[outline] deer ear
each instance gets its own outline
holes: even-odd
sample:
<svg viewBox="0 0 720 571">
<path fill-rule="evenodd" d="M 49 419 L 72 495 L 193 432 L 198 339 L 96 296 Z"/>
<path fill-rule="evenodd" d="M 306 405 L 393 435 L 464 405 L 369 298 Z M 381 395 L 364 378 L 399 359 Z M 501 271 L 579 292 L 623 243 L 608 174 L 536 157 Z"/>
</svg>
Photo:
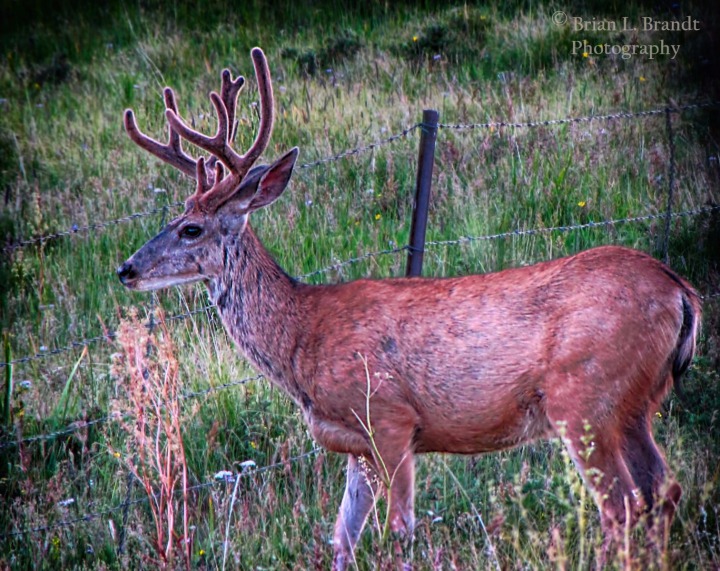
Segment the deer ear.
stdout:
<svg viewBox="0 0 720 571">
<path fill-rule="evenodd" d="M 253 211 L 269 205 L 275 201 L 282 194 L 290 180 L 299 152 L 299 148 L 295 147 L 288 152 L 274 163 L 268 167 L 261 176 L 257 185 L 257 190 L 252 196 L 248 197 L 248 201 L 246 207 L 247 211 Z"/>
</svg>

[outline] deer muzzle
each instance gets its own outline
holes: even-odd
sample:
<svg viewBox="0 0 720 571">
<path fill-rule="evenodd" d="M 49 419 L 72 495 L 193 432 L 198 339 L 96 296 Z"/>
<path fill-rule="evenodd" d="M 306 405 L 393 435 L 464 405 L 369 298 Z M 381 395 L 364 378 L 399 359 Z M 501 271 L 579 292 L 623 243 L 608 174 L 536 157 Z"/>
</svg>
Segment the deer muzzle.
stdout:
<svg viewBox="0 0 720 571">
<path fill-rule="evenodd" d="M 117 274 L 122 284 L 128 287 L 130 287 L 132 283 L 137 277 L 137 273 L 135 269 L 129 261 L 125 261 L 117 270 Z"/>
</svg>

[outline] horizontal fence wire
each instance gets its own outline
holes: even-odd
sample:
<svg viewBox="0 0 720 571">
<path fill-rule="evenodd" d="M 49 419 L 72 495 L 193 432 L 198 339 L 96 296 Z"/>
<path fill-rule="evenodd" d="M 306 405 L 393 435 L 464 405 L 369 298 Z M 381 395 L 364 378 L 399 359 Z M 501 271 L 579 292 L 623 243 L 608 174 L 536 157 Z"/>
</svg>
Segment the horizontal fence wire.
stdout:
<svg viewBox="0 0 720 571">
<path fill-rule="evenodd" d="M 417 123 L 396 134 L 370 144 L 362 146 L 349 150 L 344 151 L 338 154 L 312 162 L 300 165 L 299 169 L 309 169 L 321 165 L 337 161 L 366 152 L 371 151 L 406 137 L 416 129 L 422 127 L 421 123 Z"/>
<path fill-rule="evenodd" d="M 394 248 L 366 253 L 359 256 L 341 261 L 308 273 L 297 276 L 297 280 L 302 280 L 319 275 L 328 273 L 332 271 L 336 271 L 346 266 L 352 265 L 369 259 L 387 255 L 394 255 L 408 250 L 409 246 L 405 245 Z"/>
<path fill-rule="evenodd" d="M 462 236 L 456 239 L 433 241 L 427 241 L 424 247 L 460 245 L 473 242 L 495 240 L 513 237 L 523 237 L 558 232 L 565 232 L 596 228 L 603 228 L 630 223 L 635 223 L 653 220 L 664 220 L 668 218 L 668 214 L 652 214 L 595 222 L 591 221 L 586 223 L 574 225 L 548 227 L 523 230 L 519 229 L 500 233 L 480 236 Z M 693 216 L 720 210 L 719 205 L 670 213 L 669 217 L 673 218 Z"/>
<path fill-rule="evenodd" d="M 437 128 L 461 130 L 512 128 L 518 129 L 579 123 L 588 123 L 598 121 L 633 119 L 664 115 L 668 113 L 680 113 L 686 111 L 720 106 L 720 101 L 705 102 L 689 104 L 681 106 L 669 107 L 633 112 L 622 112 L 599 115 L 594 115 L 537 121 L 518 122 L 502 121 L 492 121 L 483 123 L 457 124 L 439 123 Z"/>
<path fill-rule="evenodd" d="M 1 251 L 10 253 L 28 246 L 40 244 L 56 239 L 81 234 L 85 234 L 142 218 L 163 213 L 170 209 L 178 208 L 184 205 L 184 201 L 178 201 L 163 206 L 144 211 L 134 213 L 118 218 L 82 226 L 74 225 L 68 229 L 45 235 L 18 241 L 4 247 Z M 298 169 L 308 169 L 318 166 L 338 161 L 376 149 L 406 137 L 416 129 L 420 127 L 419 123 L 407 128 L 396 134 L 369 144 L 362 145 L 322 159 L 299 165 Z"/>
<path fill-rule="evenodd" d="M 466 244 L 472 242 L 496 240 L 505 238 L 538 235 L 556 232 L 567 232 L 593 228 L 609 227 L 616 225 L 662 219 L 666 219 L 668 214 L 649 214 L 646 215 L 572 225 L 548 227 L 523 230 L 519 229 L 500 233 L 478 236 L 462 236 L 456 239 L 425 242 L 425 247 L 436 247 Z M 111 341 L 117 336 L 115 332 L 111 331 L 104 334 L 81 340 L 74 341 L 67 345 L 54 349 L 40 352 L 0 363 L 0 369 L 12 365 L 18 365 L 68 352 L 101 341 Z M 388 255 L 393 255 L 409 250 L 409 246 L 405 245 L 399 247 L 367 253 L 335 263 L 311 272 L 296 277 L 301 280 L 327 273 L 373 258 Z M 712 212 L 720 209 L 719 205 L 671 213 L 672 218 L 691 216 Z M 201 308 L 166 317 L 166 321 L 184 320 L 197 314 L 204 313 L 213 308 L 213 303 Z"/>
<path fill-rule="evenodd" d="M 72 350 L 85 347 L 100 341 L 112 341 L 118 335 L 113 330 L 106 333 L 85 339 L 73 341 L 67 345 L 53 349 L 44 351 L 18 358 L 5 362 L 0 362 L 0 368 L 4 368 L 11 365 L 17 365 L 43 359 L 65 353 Z M 215 306 L 211 304 L 201 308 L 178 314 L 173 315 L 166 317 L 166 321 L 172 321 L 183 320 L 198 314 L 207 312 Z"/>
<path fill-rule="evenodd" d="M 3 248 L 3 252 L 10 253 L 14 251 L 30 245 L 39 244 L 55 239 L 80 234 L 85 234 L 96 231 L 127 222 L 158 214 L 163 213 L 170 208 L 175 208 L 181 206 L 184 202 L 180 201 L 163 206 L 140 212 L 133 213 L 129 215 L 114 219 L 83 226 L 73 225 L 70 229 L 25 240 L 20 241 L 9 245 Z"/>
<path fill-rule="evenodd" d="M 47 532 L 76 525 L 80 523 L 87 522 L 125 510 L 129 506 L 143 504 L 149 502 L 149 497 L 145 496 L 119 504 L 107 509 L 95 512 L 91 512 L 69 519 L 42 526 L 30 527 L 10 532 L 0 533 L 0 541 L 15 537 L 21 537 L 27 535 Z M 319 448 L 315 448 L 307 452 L 258 468 L 247 468 L 233 475 L 232 478 L 248 478 L 288 466 L 317 454 L 323 450 Z M 190 493 L 204 489 L 226 485 L 235 480 L 227 479 L 216 479 L 190 486 L 185 491 Z M 185 490 L 176 490 L 177 495 Z"/>
</svg>

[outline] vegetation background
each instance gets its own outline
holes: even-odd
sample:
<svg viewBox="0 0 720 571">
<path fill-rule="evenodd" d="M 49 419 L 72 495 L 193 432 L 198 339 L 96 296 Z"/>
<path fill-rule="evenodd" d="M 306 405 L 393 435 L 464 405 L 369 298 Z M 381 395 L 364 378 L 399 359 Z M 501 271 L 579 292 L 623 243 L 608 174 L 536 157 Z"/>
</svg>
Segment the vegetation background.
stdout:
<svg viewBox="0 0 720 571">
<path fill-rule="evenodd" d="M 3 362 L 21 360 L 3 368 L 0 445 L 0 567 L 18 569 L 220 568 L 300 569 L 329 567 L 332 527 L 344 484 L 343 458 L 316 451 L 295 408 L 261 379 L 236 354 L 198 286 L 140 295 L 121 288 L 113 269 L 177 213 L 193 184 L 135 147 L 122 131 L 121 112 L 132 106 L 143 130 L 164 137 L 162 86 L 175 87 L 181 113 L 207 132 L 216 128 L 207 92 L 217 87 L 224 66 L 250 80 L 240 99 L 238 146 L 251 142 L 258 117 L 249 48 L 262 45 L 271 63 L 278 119 L 266 160 L 297 144 L 306 164 L 401 132 L 419 121 L 423 108 L 439 109 L 441 123 L 520 122 L 646 110 L 720 99 L 717 2 L 392 2 L 184 1 L 1 0 L 0 5 L 0 236 L 0 327 L 4 333 Z M 427 240 L 440 241 L 526 229 L 544 230 L 523 236 L 427 246 L 425 275 L 453 275 L 523 265 L 611 242 L 661 254 L 663 218 L 559 232 L 547 228 L 665 213 L 670 159 L 665 113 L 645 117 L 522 128 L 440 129 Z M 592 569 L 601 541 L 596 511 L 560 444 L 551 441 L 484 457 L 427 456 L 419 465 L 415 562 L 418 569 Z M 672 218 L 669 262 L 706 296 L 703 337 L 682 398 L 674 393 L 659 412 L 655 431 L 685 492 L 669 541 L 658 553 L 620 548 L 610 566 L 691 569 L 720 568 L 720 374 L 720 223 L 720 157 L 718 107 L 671 113 L 676 159 L 674 211 L 696 213 Z M 416 164 L 418 130 L 404 138 L 344 159 L 299 169 L 280 203 L 254 217 L 256 232 L 292 276 L 332 267 L 304 279 L 316 282 L 403 275 L 403 251 L 337 264 L 366 253 L 396 249 L 407 243 Z M 701 30 L 673 32 L 580 31 L 552 19 L 557 11 L 598 23 L 649 16 L 663 21 L 697 18 Z M 577 40 L 592 44 L 669 43 L 681 45 L 677 59 L 573 54 Z M 391 552 L 380 539 L 382 501 L 358 548 L 358 569 L 392 568 Z M 155 214 L 88 229 L 93 224 L 155 209 Z M 15 247 L 21 241 L 66 230 L 69 235 Z M 216 481 L 222 470 L 246 474 Z M 52 350 L 98 336 L 67 351 Z"/>
</svg>

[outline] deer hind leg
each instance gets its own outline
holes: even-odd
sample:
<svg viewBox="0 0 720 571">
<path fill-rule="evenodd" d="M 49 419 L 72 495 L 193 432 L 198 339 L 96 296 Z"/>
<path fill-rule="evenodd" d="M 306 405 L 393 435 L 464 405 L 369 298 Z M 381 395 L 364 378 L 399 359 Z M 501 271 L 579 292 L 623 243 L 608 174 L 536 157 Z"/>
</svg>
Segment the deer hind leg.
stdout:
<svg viewBox="0 0 720 571">
<path fill-rule="evenodd" d="M 592 419 L 584 420 L 565 420 L 562 416 L 549 411 L 549 417 L 555 426 L 560 427 L 558 431 L 584 481 L 593 494 L 601 516 L 601 522 L 605 537 L 604 552 L 608 549 L 614 539 L 618 538 L 626 525 L 632 526 L 636 522 L 641 505 L 633 478 L 621 453 L 616 426 L 593 426 Z M 566 418 L 577 418 L 577 412 L 561 411 L 567 414 Z"/>
<path fill-rule="evenodd" d="M 645 504 L 645 508 L 649 512 L 655 507 L 655 503 L 659 502 L 659 513 L 663 521 L 661 534 L 672 520 L 682 494 L 682 487 L 676 481 L 669 481 L 666 490 L 662 490 L 667 478 L 668 471 L 666 461 L 657 446 L 653 438 L 649 421 L 646 415 L 642 415 L 634 422 L 628 425 L 623 433 L 622 448 L 622 453 L 636 486 L 641 490 Z M 651 518 L 648 524 L 652 526 L 654 522 Z"/>
<path fill-rule="evenodd" d="M 597 569 L 604 568 L 608 561 L 608 556 L 613 557 L 619 547 L 624 545 L 624 532 L 627 527 L 633 527 L 637 519 L 642 505 L 632 477 L 622 456 L 613 427 L 587 429 L 584 421 L 575 426 L 568 424 L 563 437 L 566 446 L 586 485 L 591 491 L 600 512 L 601 522 L 604 539 L 597 563 Z"/>
</svg>

